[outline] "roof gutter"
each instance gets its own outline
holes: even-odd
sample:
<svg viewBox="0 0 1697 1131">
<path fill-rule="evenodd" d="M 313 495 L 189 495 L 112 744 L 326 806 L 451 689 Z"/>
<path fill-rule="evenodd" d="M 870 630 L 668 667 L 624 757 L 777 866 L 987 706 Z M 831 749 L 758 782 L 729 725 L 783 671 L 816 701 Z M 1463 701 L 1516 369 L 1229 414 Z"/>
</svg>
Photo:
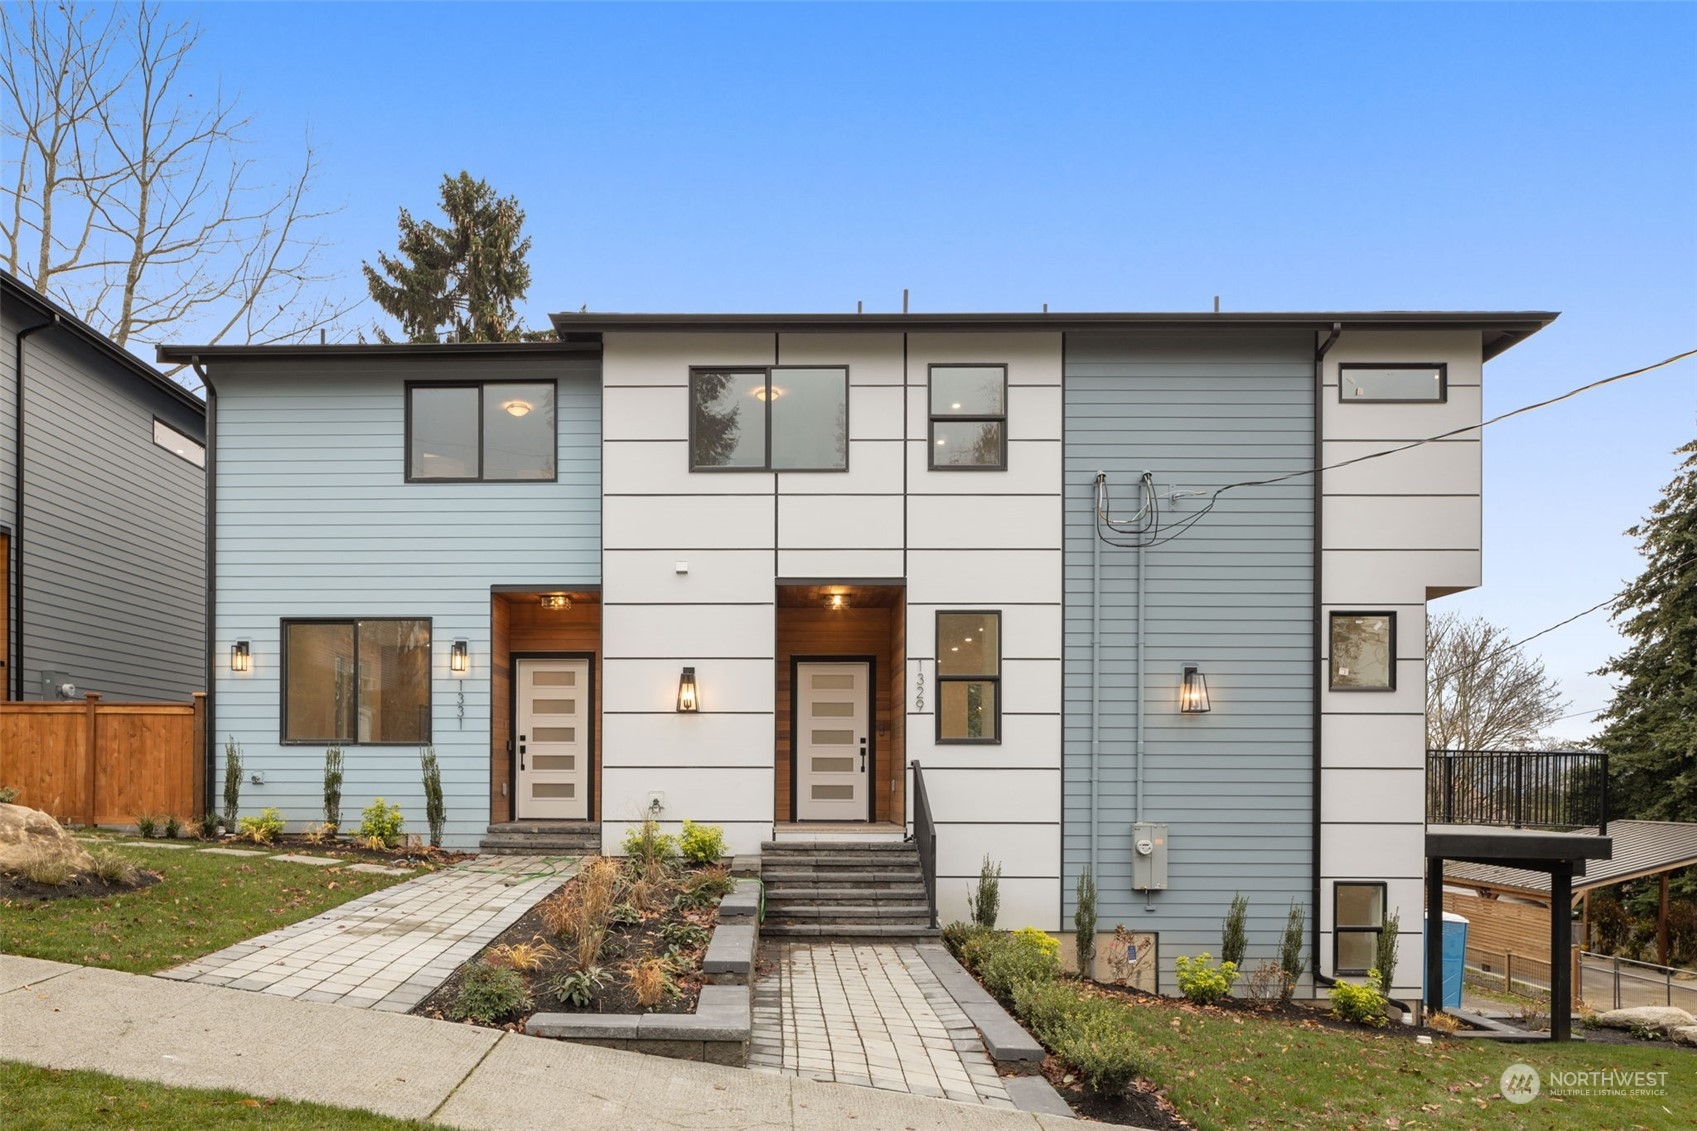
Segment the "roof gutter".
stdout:
<svg viewBox="0 0 1697 1131">
<path fill-rule="evenodd" d="M 25 551 L 23 534 L 25 523 L 25 340 L 33 334 L 60 325 L 60 315 L 50 311 L 46 321 L 19 330 L 15 337 L 15 408 L 16 436 L 14 456 L 14 481 L 12 554 L 15 565 L 11 640 L 15 642 L 11 650 L 16 656 L 12 672 L 13 700 L 20 702 L 24 700 L 24 611 L 25 607 L 24 574 Z"/>
<path fill-rule="evenodd" d="M 1341 335 L 1344 323 L 1337 321 L 1332 324 L 1329 336 L 1316 347 L 1314 365 L 1313 510 L 1311 557 L 1314 610 L 1311 712 L 1311 854 L 1312 900 L 1310 965 L 1317 987 L 1325 977 L 1321 974 L 1322 838 L 1321 806 L 1322 756 L 1322 696 L 1320 660 L 1325 644 L 1322 584 L 1324 441 L 1324 360 Z"/>
</svg>

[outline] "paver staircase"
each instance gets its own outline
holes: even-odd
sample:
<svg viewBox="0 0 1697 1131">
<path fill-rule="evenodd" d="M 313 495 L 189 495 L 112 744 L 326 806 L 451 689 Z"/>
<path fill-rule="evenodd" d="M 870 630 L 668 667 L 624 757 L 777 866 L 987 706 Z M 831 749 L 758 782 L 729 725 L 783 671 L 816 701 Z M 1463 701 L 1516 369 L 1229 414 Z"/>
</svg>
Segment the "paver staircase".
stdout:
<svg viewBox="0 0 1697 1131">
<path fill-rule="evenodd" d="M 598 821 L 516 821 L 489 825 L 479 847 L 480 853 L 498 855 L 584 856 L 601 853 L 601 827 Z"/>
<path fill-rule="evenodd" d="M 765 887 L 766 915 L 761 931 L 763 936 L 821 938 L 932 938 L 939 933 L 931 927 L 917 847 L 909 843 L 888 841 L 781 842 L 762 844 L 761 871 Z"/>
</svg>

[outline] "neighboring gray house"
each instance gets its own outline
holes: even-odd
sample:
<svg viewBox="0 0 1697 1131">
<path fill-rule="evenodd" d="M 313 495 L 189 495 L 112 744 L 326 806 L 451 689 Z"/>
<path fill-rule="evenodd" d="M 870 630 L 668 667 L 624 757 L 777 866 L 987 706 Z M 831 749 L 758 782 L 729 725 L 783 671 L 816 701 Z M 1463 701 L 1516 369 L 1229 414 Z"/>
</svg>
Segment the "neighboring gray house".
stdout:
<svg viewBox="0 0 1697 1131">
<path fill-rule="evenodd" d="M 5 700 L 57 699 L 67 684 L 110 700 L 184 700 L 204 687 L 205 623 L 205 408 L 199 399 L 11 275 L 0 271 L 0 556 L 7 565 L 0 584 L 6 615 L 0 633 Z"/>
</svg>

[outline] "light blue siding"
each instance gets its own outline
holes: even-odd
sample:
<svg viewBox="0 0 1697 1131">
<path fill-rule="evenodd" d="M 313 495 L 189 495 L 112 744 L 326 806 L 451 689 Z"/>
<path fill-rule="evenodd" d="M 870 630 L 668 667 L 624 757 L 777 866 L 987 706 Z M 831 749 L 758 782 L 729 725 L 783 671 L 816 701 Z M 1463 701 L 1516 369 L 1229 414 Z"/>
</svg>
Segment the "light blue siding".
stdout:
<svg viewBox="0 0 1697 1131">
<path fill-rule="evenodd" d="M 1311 900 L 1313 533 L 1313 483 L 1307 478 L 1226 493 L 1212 512 L 1169 543 L 1147 550 L 1144 820 L 1170 825 L 1169 889 L 1150 898 L 1131 890 L 1131 826 L 1135 818 L 1136 551 L 1103 545 L 1101 567 L 1100 776 L 1090 782 L 1092 482 L 1099 471 L 1108 474 L 1117 519 L 1131 516 L 1139 474 L 1152 472 L 1159 492 L 1208 492 L 1227 483 L 1271 477 L 1311 467 L 1314 441 L 1312 335 L 1141 333 L 1068 335 L 1065 390 L 1066 588 L 1063 917 L 1070 924 L 1078 875 L 1088 859 L 1090 805 L 1098 816 L 1099 927 L 1159 932 L 1163 990 L 1172 991 L 1172 957 L 1220 949 L 1220 923 L 1235 891 L 1251 896 L 1249 962 L 1273 956 L 1289 902 Z M 1208 715 L 1180 715 L 1176 692 L 1184 663 L 1197 663 L 1207 678 L 1213 709 Z M 1167 529 L 1200 511 L 1205 497 L 1162 502 Z"/>
<path fill-rule="evenodd" d="M 241 742 L 248 771 L 264 774 L 264 784 L 243 786 L 242 811 L 277 805 L 292 822 L 321 821 L 323 746 L 279 743 L 280 620 L 298 617 L 427 617 L 432 619 L 433 733 L 448 809 L 447 844 L 473 846 L 489 820 L 491 586 L 530 585 L 567 588 L 600 583 L 600 378 L 598 361 L 541 356 L 464 359 L 434 357 L 364 361 L 244 362 L 211 370 L 217 390 L 217 656 L 226 656 L 234 639 L 251 640 L 252 672 L 240 676 L 217 662 L 216 735 Z M 404 383 L 423 380 L 557 379 L 558 482 L 435 484 L 405 482 Z M 360 810 L 378 795 L 403 806 L 407 833 L 426 833 L 417 748 L 344 744 L 343 825 L 357 825 Z M 463 679 L 448 673 L 448 649 L 458 637 L 469 641 L 472 671 Z"/>
</svg>

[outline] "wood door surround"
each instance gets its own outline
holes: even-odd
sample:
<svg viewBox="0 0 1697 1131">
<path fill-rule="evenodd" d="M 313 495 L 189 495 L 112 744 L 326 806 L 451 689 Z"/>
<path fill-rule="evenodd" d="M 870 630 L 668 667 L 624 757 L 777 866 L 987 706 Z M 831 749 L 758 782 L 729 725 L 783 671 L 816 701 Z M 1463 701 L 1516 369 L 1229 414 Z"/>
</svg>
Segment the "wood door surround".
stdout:
<svg viewBox="0 0 1697 1131">
<path fill-rule="evenodd" d="M 542 610 L 538 594 L 498 593 L 491 594 L 490 719 L 490 824 L 514 821 L 515 756 L 511 747 L 513 655 L 531 654 L 574 654 L 593 657 L 592 686 L 596 689 L 592 727 L 594 742 L 590 772 L 590 820 L 600 819 L 601 807 L 600 738 L 601 732 L 601 604 L 598 592 L 571 592 L 572 608 L 562 611 Z"/>
</svg>

